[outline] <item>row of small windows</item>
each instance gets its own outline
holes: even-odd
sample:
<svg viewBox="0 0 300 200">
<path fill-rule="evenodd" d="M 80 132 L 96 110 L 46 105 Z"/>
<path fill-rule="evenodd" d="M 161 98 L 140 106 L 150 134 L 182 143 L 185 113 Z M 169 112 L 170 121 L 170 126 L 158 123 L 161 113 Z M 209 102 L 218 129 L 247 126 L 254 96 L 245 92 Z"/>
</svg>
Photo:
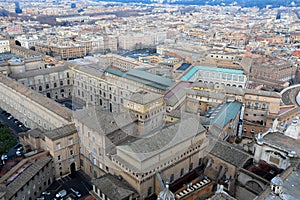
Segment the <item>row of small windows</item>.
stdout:
<svg viewBox="0 0 300 200">
<path fill-rule="evenodd" d="M 29 85 L 32 85 L 33 84 L 33 80 L 30 79 L 29 81 Z M 59 74 L 59 79 L 63 79 L 63 75 L 61 74 Z M 67 78 L 70 78 L 69 72 L 67 72 L 66 75 Z M 45 76 L 45 82 L 48 82 L 49 81 L 47 76 L 46 78 Z M 38 84 L 41 84 L 42 81 L 40 80 L 42 79 L 38 79 Z M 53 76 L 53 80 L 55 81 L 56 80 L 56 76 Z"/>
<path fill-rule="evenodd" d="M 223 83 L 216 82 L 210 81 L 211 82 L 207 81 L 198 80 L 198 82 L 209 83 L 213 84 L 226 86 L 233 87 L 243 88 L 243 86 L 241 85 L 232 84 L 226 83 L 227 84 Z"/>
<path fill-rule="evenodd" d="M 265 103 L 261 104 L 260 104 L 257 102 L 253 104 L 252 102 L 247 102 L 246 105 L 247 108 L 252 108 L 257 109 L 261 108 L 263 110 L 267 109 L 267 105 Z"/>
</svg>

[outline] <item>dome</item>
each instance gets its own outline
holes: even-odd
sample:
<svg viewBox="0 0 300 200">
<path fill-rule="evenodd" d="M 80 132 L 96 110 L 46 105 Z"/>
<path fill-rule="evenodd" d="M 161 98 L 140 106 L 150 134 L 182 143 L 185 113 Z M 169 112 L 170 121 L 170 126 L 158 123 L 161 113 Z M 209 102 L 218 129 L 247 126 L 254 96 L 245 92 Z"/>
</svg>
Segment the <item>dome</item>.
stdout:
<svg viewBox="0 0 300 200">
<path fill-rule="evenodd" d="M 174 195 L 169 189 L 169 185 L 167 182 L 166 185 L 165 189 L 161 192 L 159 194 L 157 200 L 175 200 L 175 196 Z"/>
<path fill-rule="evenodd" d="M 282 179 L 278 176 L 274 177 L 271 181 L 271 184 L 278 186 L 282 186 L 283 184 L 283 183 Z"/>
</svg>

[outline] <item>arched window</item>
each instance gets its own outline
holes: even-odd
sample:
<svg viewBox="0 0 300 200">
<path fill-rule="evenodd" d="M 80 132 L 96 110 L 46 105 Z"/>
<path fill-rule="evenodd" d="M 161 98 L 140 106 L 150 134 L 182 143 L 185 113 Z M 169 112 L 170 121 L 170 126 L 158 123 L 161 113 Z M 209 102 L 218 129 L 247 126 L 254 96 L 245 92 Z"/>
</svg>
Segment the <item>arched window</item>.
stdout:
<svg viewBox="0 0 300 200">
<path fill-rule="evenodd" d="M 54 83 L 54 88 L 57 87 L 57 83 Z"/>
<path fill-rule="evenodd" d="M 42 91 L 42 86 L 39 86 L 39 91 Z"/>
</svg>

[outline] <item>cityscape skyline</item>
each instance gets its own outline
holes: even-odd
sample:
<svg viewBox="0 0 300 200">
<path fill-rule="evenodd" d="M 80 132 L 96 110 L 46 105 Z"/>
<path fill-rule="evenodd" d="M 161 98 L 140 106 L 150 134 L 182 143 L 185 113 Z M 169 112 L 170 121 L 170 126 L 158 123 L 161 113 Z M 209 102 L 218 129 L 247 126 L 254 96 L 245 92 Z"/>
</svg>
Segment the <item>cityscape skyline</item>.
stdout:
<svg viewBox="0 0 300 200">
<path fill-rule="evenodd" d="M 0 158 L 0 200 L 66 199 L 137 200 L 200 200 L 204 199 L 259 200 L 297 199 L 299 195 L 300 115 L 300 35 L 299 16 L 300 8 L 297 1 L 208 1 L 151 1 L 139 2 L 85 1 L 0 1 Z"/>
</svg>

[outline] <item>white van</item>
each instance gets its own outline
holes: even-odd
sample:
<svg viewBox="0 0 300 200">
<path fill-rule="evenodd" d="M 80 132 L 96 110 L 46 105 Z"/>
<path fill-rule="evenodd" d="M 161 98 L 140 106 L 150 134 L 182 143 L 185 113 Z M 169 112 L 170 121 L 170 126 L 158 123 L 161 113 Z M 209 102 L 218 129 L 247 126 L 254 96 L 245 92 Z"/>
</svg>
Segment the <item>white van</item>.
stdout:
<svg viewBox="0 0 300 200">
<path fill-rule="evenodd" d="M 60 191 L 56 194 L 56 198 L 61 198 L 67 195 L 67 194 L 66 190 L 62 190 Z"/>
</svg>

